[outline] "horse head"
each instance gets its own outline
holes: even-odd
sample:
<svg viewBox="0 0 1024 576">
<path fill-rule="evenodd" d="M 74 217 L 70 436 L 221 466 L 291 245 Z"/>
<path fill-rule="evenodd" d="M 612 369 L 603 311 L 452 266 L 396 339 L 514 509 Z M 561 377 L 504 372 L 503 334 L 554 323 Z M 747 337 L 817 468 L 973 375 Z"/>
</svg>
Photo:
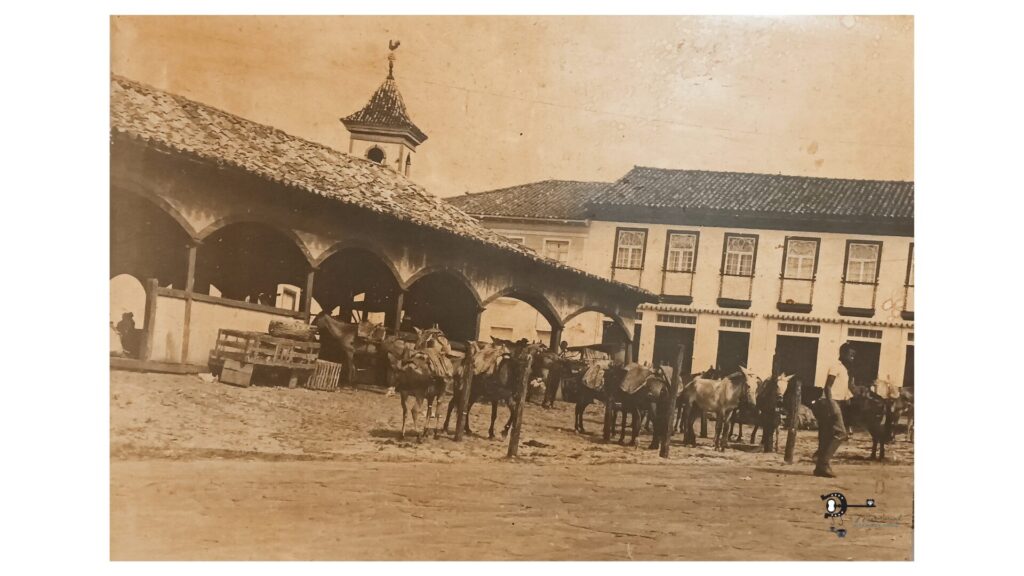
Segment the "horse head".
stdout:
<svg viewBox="0 0 1024 576">
<path fill-rule="evenodd" d="M 742 381 L 742 385 L 745 386 L 745 399 L 752 404 L 756 405 L 756 397 L 758 389 L 761 384 L 761 379 L 759 378 L 752 372 L 742 365 L 739 369 L 743 377 Z"/>
</svg>

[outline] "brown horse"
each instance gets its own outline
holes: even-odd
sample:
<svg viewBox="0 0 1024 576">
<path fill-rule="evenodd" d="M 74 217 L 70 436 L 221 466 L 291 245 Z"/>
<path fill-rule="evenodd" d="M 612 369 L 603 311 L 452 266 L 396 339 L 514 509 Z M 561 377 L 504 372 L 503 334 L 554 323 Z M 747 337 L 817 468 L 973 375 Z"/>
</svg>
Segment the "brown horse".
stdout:
<svg viewBox="0 0 1024 576">
<path fill-rule="evenodd" d="M 628 445 L 636 447 L 642 415 L 646 410 L 652 417 L 655 433 L 650 448 L 657 448 L 660 443 L 660 435 L 664 429 L 660 419 L 667 416 L 664 412 L 664 406 L 668 396 L 668 379 L 660 368 L 632 364 L 627 366 L 613 365 L 604 371 L 605 386 L 604 391 L 605 397 L 610 394 L 613 406 L 617 405 L 621 413 L 621 431 L 618 443 L 623 444 L 626 431 L 626 415 L 631 415 L 632 435 Z M 612 429 L 606 433 L 613 437 L 616 425 L 614 413 L 608 420 Z"/>
<path fill-rule="evenodd" d="M 479 342 L 469 342 L 469 346 L 473 349 L 473 357 L 471 394 L 481 387 L 490 384 L 489 381 L 494 380 L 508 379 L 508 370 L 500 371 L 501 364 L 511 355 L 508 349 L 504 344 Z M 471 369 L 463 359 L 456 363 L 455 368 L 454 393 L 449 403 L 443 429 L 447 434 L 452 412 L 456 409 L 464 384 L 464 375 L 466 370 Z M 468 420 L 469 406 L 468 404 L 465 422 L 464 431 L 470 433 Z M 493 435 L 493 421 L 492 423 L 492 437 Z"/>
<path fill-rule="evenodd" d="M 525 399 L 521 397 L 520 384 L 527 359 L 533 357 L 529 379 L 539 378 L 545 369 L 538 357 L 545 353 L 546 349 L 542 344 L 531 344 L 525 341 L 512 343 L 511 349 L 501 359 L 492 378 L 482 378 L 481 385 L 477 386 L 476 379 L 470 393 L 469 404 L 467 408 L 466 427 L 465 432 L 471 433 L 468 427 L 468 417 L 473 405 L 479 401 L 491 403 L 491 419 L 488 438 L 495 438 L 494 430 L 499 404 L 504 404 L 509 412 L 509 417 L 501 432 L 502 438 L 506 437 L 516 416 L 516 411 Z"/>
<path fill-rule="evenodd" d="M 322 349 L 330 360 L 340 360 L 343 365 L 346 383 L 353 386 L 355 373 L 354 357 L 357 349 L 357 338 L 360 337 L 379 342 L 384 340 L 386 331 L 384 327 L 366 322 L 358 324 L 352 324 L 333 319 L 325 310 L 316 316 L 314 322 L 320 336 Z M 330 358 L 331 350 L 340 355 L 340 358 Z"/>
<path fill-rule="evenodd" d="M 439 407 L 441 397 L 445 394 L 446 385 L 444 379 L 435 374 L 425 353 L 421 351 L 414 351 L 405 358 L 399 361 L 394 383 L 400 395 L 403 414 L 400 438 L 405 439 L 407 420 L 411 414 L 414 428 L 418 427 L 418 417 L 425 399 L 427 404 L 424 427 L 417 437 L 417 441 L 423 441 L 431 427 L 431 418 L 435 420 L 433 427 L 433 437 L 438 437 Z M 411 396 L 414 401 L 413 405 L 408 402 Z"/>
<path fill-rule="evenodd" d="M 729 421 L 741 402 L 748 402 L 756 406 L 756 392 L 758 385 L 758 377 L 741 366 L 739 371 L 720 379 L 697 378 L 685 386 L 681 398 L 685 406 L 685 415 L 684 444 L 696 446 L 696 439 L 693 429 L 693 424 L 700 411 L 714 412 L 716 416 L 716 428 L 714 446 L 715 451 L 724 451 L 727 443 Z"/>
</svg>

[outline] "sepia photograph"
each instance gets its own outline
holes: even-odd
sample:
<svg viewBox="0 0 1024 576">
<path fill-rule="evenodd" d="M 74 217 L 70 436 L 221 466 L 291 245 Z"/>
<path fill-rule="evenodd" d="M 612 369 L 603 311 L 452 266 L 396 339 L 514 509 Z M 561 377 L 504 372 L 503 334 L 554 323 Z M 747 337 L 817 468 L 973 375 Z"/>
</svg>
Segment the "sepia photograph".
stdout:
<svg viewBox="0 0 1024 576">
<path fill-rule="evenodd" d="M 109 159 L 109 560 L 548 561 L 911 561 L 915 559 L 915 18 L 909 15 L 734 16 L 113 16 L 109 20 Z"/>
</svg>

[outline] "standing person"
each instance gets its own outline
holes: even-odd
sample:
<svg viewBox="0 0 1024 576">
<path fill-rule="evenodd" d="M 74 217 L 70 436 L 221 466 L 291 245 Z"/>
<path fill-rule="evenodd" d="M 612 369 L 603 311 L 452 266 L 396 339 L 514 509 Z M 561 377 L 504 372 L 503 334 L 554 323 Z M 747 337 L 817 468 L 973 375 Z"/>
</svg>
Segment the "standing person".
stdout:
<svg viewBox="0 0 1024 576">
<path fill-rule="evenodd" d="M 823 397 L 814 403 L 813 411 L 818 423 L 818 449 L 816 453 L 816 466 L 813 472 L 815 476 L 832 478 L 836 477 L 830 466 L 830 460 L 843 442 L 848 438 L 840 402 L 845 403 L 851 396 L 850 388 L 852 381 L 851 373 L 855 359 L 855 349 L 847 342 L 840 347 L 838 364 L 829 368 L 825 384 Z"/>
</svg>

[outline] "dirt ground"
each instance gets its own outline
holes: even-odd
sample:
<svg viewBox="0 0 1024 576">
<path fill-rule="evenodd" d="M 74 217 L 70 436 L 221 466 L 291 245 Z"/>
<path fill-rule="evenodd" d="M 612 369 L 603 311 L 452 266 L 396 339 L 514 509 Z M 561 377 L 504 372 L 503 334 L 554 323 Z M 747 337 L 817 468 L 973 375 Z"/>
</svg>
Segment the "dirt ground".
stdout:
<svg viewBox="0 0 1024 576">
<path fill-rule="evenodd" d="M 564 402 L 549 410 L 528 403 L 518 461 L 505 460 L 507 442 L 486 439 L 490 407 L 476 406 L 470 421 L 476 434 L 457 444 L 446 435 L 423 442 L 397 439 L 402 419 L 399 400 L 370 389 L 323 392 L 258 387 L 239 388 L 188 376 L 115 372 L 111 374 L 111 559 L 538 560 L 905 560 L 913 557 L 913 445 L 902 438 L 888 446 L 885 463 L 867 461 L 871 442 L 862 431 L 840 450 L 833 465 L 840 478 L 831 481 L 811 476 L 816 432 L 800 431 L 796 465 L 784 465 L 781 454 L 762 454 L 739 442 L 723 454 L 711 450 L 711 439 L 698 439 L 698 448 L 683 448 L 675 438 L 667 461 L 643 448 L 651 438 L 642 434 L 640 449 L 600 442 L 602 408 L 594 404 L 587 413 L 588 434 L 572 433 L 572 408 Z M 877 509 L 851 509 L 844 520 L 845 539 L 830 531 L 820 495 L 840 490 L 854 503 L 875 498 Z M 508 416 L 501 408 L 498 428 Z"/>
</svg>

